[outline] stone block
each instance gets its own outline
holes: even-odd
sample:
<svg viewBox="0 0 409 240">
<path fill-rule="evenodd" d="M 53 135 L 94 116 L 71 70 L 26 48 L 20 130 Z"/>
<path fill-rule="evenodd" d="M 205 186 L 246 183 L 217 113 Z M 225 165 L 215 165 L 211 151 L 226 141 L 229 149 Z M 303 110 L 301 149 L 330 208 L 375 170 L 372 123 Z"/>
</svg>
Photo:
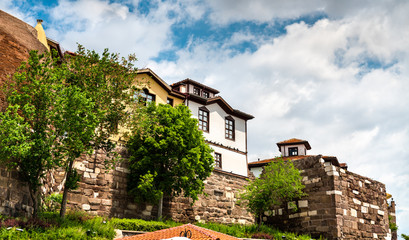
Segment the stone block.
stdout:
<svg viewBox="0 0 409 240">
<path fill-rule="evenodd" d="M 93 195 L 93 190 L 91 189 L 83 189 L 83 194 L 87 196 Z"/>
<path fill-rule="evenodd" d="M 99 205 L 100 204 L 102 200 L 97 198 L 88 198 L 89 203 L 92 205 L 97 205 L 98 204 Z"/>
<path fill-rule="evenodd" d="M 353 198 L 353 200 L 354 204 L 361 205 L 361 201 L 357 199 Z"/>
<path fill-rule="evenodd" d="M 112 204 L 112 200 L 104 199 L 102 201 L 102 205 L 107 206 L 111 206 Z"/>
<path fill-rule="evenodd" d="M 307 208 L 308 206 L 308 200 L 299 200 L 298 203 L 298 207 L 301 208 Z"/>
<path fill-rule="evenodd" d="M 353 217 L 357 217 L 357 211 L 355 209 L 351 209 L 351 216 Z"/>
<path fill-rule="evenodd" d="M 88 204 L 82 204 L 82 209 L 86 211 L 90 210 L 91 208 L 92 207 Z"/>
</svg>

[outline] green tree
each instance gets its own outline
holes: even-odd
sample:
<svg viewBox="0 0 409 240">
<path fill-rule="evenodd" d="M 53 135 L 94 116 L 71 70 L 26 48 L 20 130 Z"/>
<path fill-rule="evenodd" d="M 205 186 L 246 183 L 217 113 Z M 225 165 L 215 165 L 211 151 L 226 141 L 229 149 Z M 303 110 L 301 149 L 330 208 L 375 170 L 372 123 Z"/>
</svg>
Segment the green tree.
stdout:
<svg viewBox="0 0 409 240">
<path fill-rule="evenodd" d="M 65 158 L 66 178 L 60 214 L 63 218 L 66 210 L 67 195 L 69 190 L 76 187 L 76 183 L 79 178 L 73 168 L 73 164 L 74 160 L 83 154 L 89 154 L 94 150 L 95 161 L 97 161 L 98 151 L 102 150 L 104 154 L 108 155 L 110 160 L 105 162 L 107 168 L 114 165 L 117 155 L 115 151 L 116 143 L 111 139 L 117 135 L 120 127 L 126 123 L 129 115 L 126 110 L 126 107 L 134 103 L 133 95 L 136 90 L 133 86 L 137 72 L 133 64 L 136 59 L 133 54 L 126 58 L 120 58 L 118 54 L 110 53 L 107 49 L 100 55 L 94 51 L 87 50 L 82 46 L 78 44 L 78 49 L 75 55 L 67 58 L 65 62 L 60 69 L 65 79 L 65 83 L 71 87 L 63 95 L 68 97 L 61 104 L 67 108 L 59 108 L 62 110 L 58 128 L 62 135 L 60 152 L 64 154 Z"/>
<path fill-rule="evenodd" d="M 55 128 L 53 127 L 55 118 L 57 112 L 56 103 L 61 96 L 58 92 L 62 85 L 61 79 L 58 79 L 56 70 L 58 59 L 53 58 L 48 54 L 38 54 L 34 51 L 30 51 L 28 61 L 23 63 L 13 77 L 5 85 L 4 92 L 7 97 L 7 108 L 5 112 L 0 112 L 0 160 L 7 165 L 9 169 L 17 170 L 23 180 L 27 182 L 34 209 L 33 216 L 37 215 L 39 207 L 40 191 L 41 181 L 44 177 L 46 172 L 51 169 L 60 164 L 61 157 L 53 150 L 57 142 L 57 133 Z"/>
<path fill-rule="evenodd" d="M 401 237 L 406 240 L 409 240 L 409 235 L 401 234 Z"/>
<path fill-rule="evenodd" d="M 129 193 L 134 197 L 137 202 L 159 203 L 158 219 L 162 217 L 162 212 L 163 196 L 177 196 L 181 195 L 197 200 L 198 194 L 202 193 L 204 186 L 203 181 L 212 173 L 214 161 L 211 154 L 212 150 L 205 142 L 202 132 L 198 130 L 197 120 L 191 117 L 190 109 L 183 105 L 179 105 L 174 108 L 169 105 L 160 105 L 149 104 L 145 110 L 144 115 L 149 121 L 145 122 L 146 126 L 142 128 L 134 124 L 133 133 L 128 142 L 130 169 L 128 184 Z"/>
<path fill-rule="evenodd" d="M 260 178 L 256 178 L 247 185 L 244 192 L 241 195 L 241 201 L 245 202 L 249 211 L 254 214 L 261 225 L 261 218 L 263 213 L 271 209 L 275 206 L 279 206 L 286 202 L 290 202 L 294 199 L 299 198 L 306 195 L 303 191 L 305 187 L 302 182 L 302 178 L 298 169 L 295 168 L 291 161 L 284 161 L 281 158 L 276 161 L 269 163 L 265 168 Z"/>
</svg>

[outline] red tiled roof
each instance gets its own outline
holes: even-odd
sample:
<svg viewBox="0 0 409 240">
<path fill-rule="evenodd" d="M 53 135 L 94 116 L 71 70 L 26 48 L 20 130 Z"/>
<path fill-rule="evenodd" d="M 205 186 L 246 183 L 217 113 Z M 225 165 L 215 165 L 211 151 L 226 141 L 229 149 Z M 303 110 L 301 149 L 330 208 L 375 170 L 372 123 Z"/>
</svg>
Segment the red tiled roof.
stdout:
<svg viewBox="0 0 409 240">
<path fill-rule="evenodd" d="M 185 225 L 157 231 L 123 238 L 125 240 L 137 240 L 141 239 L 146 240 L 158 240 L 171 238 L 176 237 L 180 237 L 181 233 L 190 231 L 191 235 L 186 236 L 192 240 L 238 240 L 238 238 L 234 237 L 204 228 L 200 227 L 190 224 L 185 224 Z"/>
<path fill-rule="evenodd" d="M 280 157 L 276 157 L 259 161 L 252 162 L 248 163 L 248 166 L 251 167 L 262 166 L 266 165 L 271 162 L 278 161 L 279 159 L 283 159 L 285 161 L 292 160 L 290 161 L 302 159 L 308 157 L 312 157 L 312 155 L 300 155 L 298 156 Z"/>
<path fill-rule="evenodd" d="M 277 145 L 280 149 L 280 146 L 285 145 L 300 144 L 304 144 L 309 151 L 311 148 L 311 147 L 308 141 L 295 138 L 293 138 L 288 140 L 282 141 L 277 143 Z"/>
</svg>

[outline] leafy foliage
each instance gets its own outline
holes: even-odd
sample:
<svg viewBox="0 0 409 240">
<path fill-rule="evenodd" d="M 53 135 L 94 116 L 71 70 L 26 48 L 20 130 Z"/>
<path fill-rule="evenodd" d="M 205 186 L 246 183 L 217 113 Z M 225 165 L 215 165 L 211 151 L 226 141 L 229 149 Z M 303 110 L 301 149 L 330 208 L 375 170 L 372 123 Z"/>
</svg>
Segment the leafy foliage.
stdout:
<svg viewBox="0 0 409 240">
<path fill-rule="evenodd" d="M 392 216 L 388 216 L 389 222 L 389 228 L 392 232 L 396 232 L 398 229 L 398 227 L 396 223 L 392 221 Z"/>
<path fill-rule="evenodd" d="M 202 133 L 197 127 L 197 120 L 191 117 L 190 109 L 183 105 L 179 105 L 174 108 L 169 105 L 159 105 L 149 104 L 144 111 L 151 123 L 143 129 L 136 127 L 128 143 L 130 155 L 130 171 L 128 185 L 130 194 L 139 202 L 146 202 L 157 203 L 162 195 L 173 196 L 182 195 L 197 200 L 199 194 L 203 191 L 204 187 L 203 181 L 210 175 L 213 168 L 213 160 L 210 147 L 205 142 Z"/>
<path fill-rule="evenodd" d="M 137 72 L 133 65 L 136 58 L 132 55 L 127 58 L 120 59 L 118 54 L 109 53 L 107 49 L 100 55 L 94 51 L 86 50 L 83 46 L 79 45 L 75 56 L 69 57 L 66 62 L 59 66 L 60 71 L 65 79 L 65 83 L 71 88 L 66 88 L 64 94 L 65 98 L 61 99 L 61 106 L 66 106 L 58 113 L 59 119 L 57 128 L 62 137 L 59 139 L 61 144 L 59 150 L 65 157 L 66 179 L 61 210 L 60 213 L 64 217 L 66 206 L 66 199 L 69 190 L 76 188 L 79 177 L 73 166 L 73 161 L 82 155 L 80 154 L 90 154 L 94 150 L 96 159 L 98 150 L 103 150 L 110 160 L 105 162 L 106 168 L 113 167 L 119 155 L 114 151 L 115 145 L 111 138 L 118 133 L 119 126 L 125 123 L 128 115 L 126 111 L 127 105 L 133 102 L 133 95 L 134 90 L 132 86 L 134 80 Z"/>
<path fill-rule="evenodd" d="M 19 171 L 22 180 L 27 181 L 34 209 L 34 215 L 36 215 L 39 207 L 39 188 L 46 171 L 60 164 L 61 159 L 54 147 L 57 145 L 58 139 L 56 130 L 54 126 L 58 109 L 57 100 L 64 96 L 60 94 L 63 84 L 62 79 L 58 77 L 57 65 L 58 59 L 52 57 L 48 54 L 38 54 L 34 51 L 31 51 L 28 61 L 22 64 L 12 78 L 7 81 L 3 90 L 7 98 L 7 108 L 5 112 L 0 112 L 0 160 L 4 163 L 11 169 Z"/>
<path fill-rule="evenodd" d="M 401 234 L 401 237 L 406 240 L 409 240 L 409 235 Z"/>
<path fill-rule="evenodd" d="M 290 201 L 296 198 L 300 198 L 306 194 L 302 191 L 305 187 L 302 183 L 302 178 L 298 169 L 295 168 L 291 161 L 284 161 L 281 158 L 277 161 L 272 162 L 265 167 L 262 175 L 258 178 L 252 181 L 247 185 L 245 190 L 241 195 L 241 200 L 246 202 L 249 211 L 259 217 L 261 217 L 262 213 L 274 207 Z"/>
<path fill-rule="evenodd" d="M 123 219 L 113 218 L 110 220 L 110 224 L 112 224 L 114 228 L 119 229 L 126 230 L 139 231 L 143 231 L 150 232 L 165 229 L 176 226 L 180 225 L 182 225 L 174 222 L 168 222 L 168 223 L 157 221 L 146 221 L 139 219 Z"/>
<path fill-rule="evenodd" d="M 0 222 L 0 239 L 51 239 L 82 239 L 86 240 L 91 239 L 113 239 L 115 232 L 112 226 L 104 218 L 98 217 L 93 217 L 75 212 L 69 212 L 65 219 L 59 217 L 57 213 L 40 213 L 40 218 L 25 220 L 27 219 L 7 219 Z M 83 220 L 78 221 L 80 215 Z"/>
<path fill-rule="evenodd" d="M 54 212 L 60 209 L 62 201 L 62 194 L 58 193 L 52 193 L 44 198 L 43 203 L 43 210 L 47 212 Z"/>
<path fill-rule="evenodd" d="M 266 225 L 257 225 L 253 224 L 249 225 L 235 224 L 231 224 L 227 225 L 218 223 L 195 223 L 195 225 L 209 229 L 226 234 L 240 238 L 256 238 L 258 237 L 263 239 L 266 237 L 265 239 L 281 239 L 285 235 L 286 239 L 305 240 L 309 240 L 313 238 L 307 235 L 298 235 L 293 233 L 287 232 L 283 232 L 279 230 L 270 227 Z M 271 236 L 273 238 L 267 238 Z"/>
</svg>

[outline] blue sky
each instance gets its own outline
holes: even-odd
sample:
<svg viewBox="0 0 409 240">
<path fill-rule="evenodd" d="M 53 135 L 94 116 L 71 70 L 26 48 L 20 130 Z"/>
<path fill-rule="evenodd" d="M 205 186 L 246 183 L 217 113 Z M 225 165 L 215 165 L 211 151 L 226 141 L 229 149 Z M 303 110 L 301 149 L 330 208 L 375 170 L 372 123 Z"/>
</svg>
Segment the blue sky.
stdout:
<svg viewBox="0 0 409 240">
<path fill-rule="evenodd" d="M 82 0 L 34 1 L 15 0 L 0 2 L 0 9 L 10 13 L 34 26 L 37 18 L 41 18 L 48 37 L 60 42 L 64 49 L 75 51 L 77 42 L 88 48 L 100 51 L 106 48 L 125 56 L 134 52 L 138 58 L 138 67 L 149 67 L 170 84 L 189 77 L 219 90 L 221 94 L 233 107 L 256 116 L 248 124 L 248 140 L 249 162 L 279 155 L 275 143 L 294 137 L 308 140 L 312 147 L 311 154 L 321 154 L 337 156 L 340 161 L 348 164 L 349 170 L 385 183 L 388 191 L 397 201 L 399 232 L 409 234 L 409 105 L 408 97 L 409 87 L 409 2 L 402 0 L 313 0 L 309 1 L 299 0 L 282 1 L 268 0 L 213 0 L 193 1 L 189 0 L 153 1 L 132 0 L 120 1 Z"/>
</svg>

